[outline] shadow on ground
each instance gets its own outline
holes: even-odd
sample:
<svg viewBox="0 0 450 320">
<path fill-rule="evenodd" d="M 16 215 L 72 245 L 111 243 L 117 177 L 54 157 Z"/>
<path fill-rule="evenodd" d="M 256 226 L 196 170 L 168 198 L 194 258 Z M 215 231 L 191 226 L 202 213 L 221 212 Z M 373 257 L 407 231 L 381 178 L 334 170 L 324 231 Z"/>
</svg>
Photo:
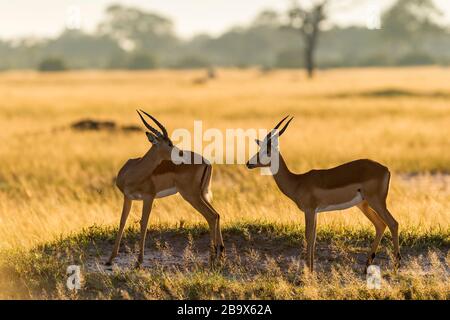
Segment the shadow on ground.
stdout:
<svg viewBox="0 0 450 320">
<path fill-rule="evenodd" d="M 282 273 L 290 272 L 294 268 L 304 268 L 306 244 L 301 230 L 283 233 L 278 230 L 265 230 L 256 226 L 249 226 L 240 228 L 225 229 L 223 234 L 226 247 L 225 259 L 222 265 L 223 271 L 231 271 L 236 268 L 243 268 L 252 273 L 260 273 L 275 269 Z M 169 229 L 164 231 L 158 230 L 150 230 L 147 239 L 143 268 L 150 270 L 154 269 L 167 271 L 180 270 L 197 270 L 201 268 L 209 268 L 209 233 L 205 230 L 183 230 Z M 315 253 L 315 264 L 318 271 L 326 272 L 337 266 L 343 265 L 357 272 L 363 273 L 369 248 L 373 237 L 370 231 L 364 232 L 344 232 L 338 235 L 325 232 L 319 232 Z M 103 266 L 113 247 L 113 238 L 91 242 L 85 252 L 84 265 L 89 272 L 109 272 L 129 269 L 134 267 L 138 251 L 138 235 L 135 231 L 123 240 L 119 255 L 112 266 Z M 426 258 L 430 250 L 437 252 L 440 259 L 444 264 L 449 247 L 447 242 L 432 237 L 428 239 L 416 239 L 408 238 L 403 241 L 402 251 L 403 261 L 407 263 L 412 259 L 419 258 L 426 271 L 427 263 Z M 391 248 L 390 238 L 385 237 L 382 242 L 378 251 L 375 263 L 385 270 L 392 269 Z"/>
</svg>

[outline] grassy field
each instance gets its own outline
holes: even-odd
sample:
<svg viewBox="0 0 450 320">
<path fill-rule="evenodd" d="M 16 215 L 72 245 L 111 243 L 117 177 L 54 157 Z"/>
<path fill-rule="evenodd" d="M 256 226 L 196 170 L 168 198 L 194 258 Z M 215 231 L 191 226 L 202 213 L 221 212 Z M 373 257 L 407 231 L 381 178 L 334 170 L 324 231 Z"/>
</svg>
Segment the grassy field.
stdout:
<svg viewBox="0 0 450 320">
<path fill-rule="evenodd" d="M 252 298 L 449 298 L 450 178 L 450 71 L 442 68 L 407 68 L 401 69 L 361 69 L 320 71 L 314 81 L 307 81 L 301 71 L 275 71 L 264 74 L 257 70 L 218 70 L 218 78 L 199 85 L 195 80 L 203 75 L 203 71 L 107 72 L 75 72 L 56 74 L 40 74 L 32 72 L 0 73 L 0 291 L 7 297 L 78 298 Z M 139 107 L 155 115 L 171 130 L 182 127 L 192 129 L 194 120 L 203 120 L 203 128 L 270 128 L 287 113 L 296 117 L 280 142 L 280 149 L 291 170 L 298 172 L 329 167 L 358 158 L 371 158 L 388 166 L 393 173 L 388 205 L 399 222 L 403 249 L 406 254 L 405 266 L 395 275 L 390 270 L 390 241 L 383 241 L 380 263 L 383 267 L 384 285 L 381 291 L 367 291 L 361 269 L 374 232 L 366 218 L 356 209 L 319 215 L 319 232 L 318 273 L 311 275 L 303 269 L 303 214 L 278 191 L 272 179 L 242 166 L 218 165 L 214 167 L 213 181 L 214 205 L 221 214 L 225 229 L 224 240 L 229 249 L 229 256 L 222 269 L 211 273 L 206 267 L 205 224 L 201 216 L 176 196 L 156 201 L 150 220 L 151 233 L 147 242 L 147 251 L 162 252 L 173 259 L 146 257 L 154 262 L 143 270 L 135 271 L 125 266 L 109 272 L 91 267 L 108 254 L 121 209 L 121 196 L 113 182 L 118 169 L 129 158 L 141 156 L 150 146 L 142 132 L 101 131 L 81 132 L 69 129 L 72 122 L 86 118 L 115 121 L 120 125 L 140 125 L 134 110 Z M 65 289 L 66 266 L 74 262 L 82 264 L 86 279 L 84 288 L 75 295 Z M 140 206 L 135 205 L 129 220 L 130 229 L 121 256 L 134 257 Z M 239 264 L 240 259 L 261 260 L 266 269 L 248 270 Z M 171 245 L 168 233 L 178 240 L 176 248 L 166 252 Z M 287 262 L 275 253 L 284 252 L 293 261 Z M 321 280 L 331 275 L 333 280 L 325 285 Z M 233 246 L 245 250 L 233 253 Z M 160 241 L 151 235 L 159 235 Z"/>
</svg>

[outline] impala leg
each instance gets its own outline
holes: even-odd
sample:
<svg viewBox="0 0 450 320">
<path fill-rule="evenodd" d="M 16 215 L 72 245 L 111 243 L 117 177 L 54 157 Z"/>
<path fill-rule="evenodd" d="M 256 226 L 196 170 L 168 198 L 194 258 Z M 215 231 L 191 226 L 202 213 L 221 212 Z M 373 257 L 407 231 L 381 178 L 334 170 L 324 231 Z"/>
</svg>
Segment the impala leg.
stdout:
<svg viewBox="0 0 450 320">
<path fill-rule="evenodd" d="M 375 257 L 376 253 L 378 247 L 384 232 L 386 225 L 383 221 L 373 209 L 369 207 L 368 202 L 364 201 L 357 206 L 371 222 L 375 226 L 376 234 L 373 242 L 367 259 L 365 272 L 367 272 L 367 268 L 371 265 Z"/>
<path fill-rule="evenodd" d="M 313 263 L 314 265 L 314 255 L 316 236 L 316 226 L 317 216 L 315 212 L 314 211 L 310 211 L 305 213 L 305 229 L 307 245 L 307 258 L 308 266 L 311 272 L 315 271 L 314 270 Z"/>
<path fill-rule="evenodd" d="M 142 265 L 144 257 L 144 252 L 148 223 L 150 214 L 153 201 L 153 197 L 148 197 L 143 200 L 142 216 L 140 224 L 140 241 L 139 245 L 140 249 L 137 262 L 135 267 L 139 267 Z"/>
<path fill-rule="evenodd" d="M 395 264 L 395 268 L 399 268 L 401 258 L 399 246 L 399 233 L 398 228 L 399 224 L 392 215 L 387 208 L 385 200 L 381 200 L 376 197 L 368 198 L 367 201 L 370 207 L 373 208 L 388 227 L 391 233 L 394 248 L 394 252 L 396 261 Z"/>
<path fill-rule="evenodd" d="M 209 191 L 209 187 L 211 182 L 212 174 L 212 166 L 207 166 L 204 172 L 201 184 L 201 194 L 200 192 L 201 199 L 210 209 L 210 210 L 214 212 L 217 217 L 215 229 L 215 241 L 214 245 L 215 253 L 217 259 L 222 259 L 225 248 L 221 231 L 220 222 L 220 216 L 211 203 L 212 197 Z"/>
<path fill-rule="evenodd" d="M 225 250 L 225 246 L 223 240 L 220 223 L 220 216 L 218 213 L 217 224 L 217 232 L 216 230 L 218 244 L 217 245 L 217 258 L 219 259 L 223 259 L 223 257 Z"/>
<path fill-rule="evenodd" d="M 197 209 L 206 219 L 208 223 L 210 230 L 210 238 L 211 236 L 210 245 L 210 266 L 213 267 L 216 261 L 218 252 L 217 253 L 218 239 L 217 227 L 219 224 L 220 218 L 219 214 L 212 209 L 201 199 L 197 203 Z"/>
<path fill-rule="evenodd" d="M 129 213 L 131 208 L 132 200 L 125 196 L 124 195 L 124 199 L 122 213 L 118 232 L 112 252 L 110 258 L 106 261 L 105 265 L 111 265 L 113 260 L 118 254 L 119 249 L 124 230 Z"/>
<path fill-rule="evenodd" d="M 202 196 L 202 200 L 210 209 L 216 216 L 215 233 L 215 244 L 214 242 L 216 258 L 221 259 L 222 259 L 225 248 L 221 231 L 220 222 L 220 215 L 206 198 Z"/>
<path fill-rule="evenodd" d="M 202 196 L 188 196 L 182 194 L 183 198 L 193 206 L 196 210 L 202 214 L 207 221 L 210 231 L 210 266 L 213 267 L 216 258 L 217 232 L 217 227 L 220 216 L 204 202 Z"/>
</svg>

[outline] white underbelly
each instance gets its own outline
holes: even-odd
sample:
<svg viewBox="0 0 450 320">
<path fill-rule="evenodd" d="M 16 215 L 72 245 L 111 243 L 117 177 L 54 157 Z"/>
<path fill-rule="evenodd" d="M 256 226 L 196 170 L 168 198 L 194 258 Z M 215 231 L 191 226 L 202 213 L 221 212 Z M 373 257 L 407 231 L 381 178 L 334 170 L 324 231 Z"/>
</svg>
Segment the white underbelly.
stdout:
<svg viewBox="0 0 450 320">
<path fill-rule="evenodd" d="M 171 188 L 159 191 L 156 195 L 155 198 L 161 198 L 169 196 L 177 193 L 178 192 L 176 187 L 172 187 L 174 188 Z"/>
<path fill-rule="evenodd" d="M 170 188 L 159 191 L 155 196 L 155 198 L 161 198 L 169 196 L 177 193 L 178 192 L 175 186 L 174 188 Z M 126 196 L 132 200 L 143 200 L 143 199 L 145 195 L 142 193 L 136 192 L 132 193 L 126 192 Z"/>
<path fill-rule="evenodd" d="M 142 193 L 136 192 L 132 193 L 128 192 L 125 192 L 125 194 L 129 199 L 134 200 L 143 200 L 144 196 L 144 194 Z"/>
<path fill-rule="evenodd" d="M 333 204 L 325 206 L 318 207 L 315 212 L 322 212 L 339 210 L 343 210 L 354 206 L 362 202 L 363 198 L 360 192 L 357 192 L 356 196 L 351 200 L 350 201 L 338 204 Z"/>
</svg>

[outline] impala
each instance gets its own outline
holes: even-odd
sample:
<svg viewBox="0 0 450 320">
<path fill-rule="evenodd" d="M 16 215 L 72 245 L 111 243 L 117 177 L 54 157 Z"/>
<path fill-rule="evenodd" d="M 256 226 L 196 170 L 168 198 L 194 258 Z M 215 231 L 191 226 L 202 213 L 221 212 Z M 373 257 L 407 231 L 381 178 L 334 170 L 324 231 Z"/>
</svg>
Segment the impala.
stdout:
<svg viewBox="0 0 450 320">
<path fill-rule="evenodd" d="M 387 225 L 392 235 L 396 261 L 395 267 L 399 267 L 401 258 L 399 248 L 398 223 L 389 211 L 386 205 L 386 199 L 388 194 L 390 175 L 388 168 L 374 161 L 365 159 L 352 161 L 330 169 L 314 170 L 301 174 L 292 173 L 288 168 L 278 148 L 278 139 L 285 131 L 293 117 L 288 121 L 279 132 L 278 128 L 288 117 L 284 117 L 274 129 L 267 134 L 263 141 L 255 140 L 261 149 L 246 163 L 249 169 L 260 167 L 269 167 L 276 183 L 281 192 L 291 199 L 305 215 L 305 228 L 307 247 L 307 265 L 312 272 L 313 268 L 317 215 L 322 212 L 347 209 L 356 205 L 375 226 L 376 234 L 369 253 L 365 270 L 373 261 L 379 244 L 385 229 Z M 271 163 L 278 159 L 278 170 L 271 169 Z"/>
<path fill-rule="evenodd" d="M 146 135 L 152 146 L 144 156 L 140 158 L 128 160 L 117 175 L 116 184 L 124 196 L 123 207 L 118 233 L 112 253 L 106 264 L 110 265 L 118 253 L 126 222 L 133 200 L 143 200 L 142 215 L 140 223 L 140 249 L 136 266 L 138 267 L 143 263 L 146 234 L 149 217 L 154 199 L 166 197 L 178 193 L 199 212 L 204 216 L 209 225 L 211 241 L 210 256 L 210 263 L 213 264 L 215 260 L 221 257 L 224 249 L 220 226 L 220 216 L 210 203 L 211 197 L 211 185 L 212 167 L 209 162 L 198 154 L 188 151 L 182 151 L 173 145 L 164 126 L 152 116 L 141 110 L 139 110 L 155 122 L 161 132 L 150 126 L 138 110 L 139 116 L 147 129 Z M 172 161 L 174 153 L 187 160 L 180 164 L 176 164 Z M 198 158 L 194 165 L 193 158 Z"/>
</svg>

